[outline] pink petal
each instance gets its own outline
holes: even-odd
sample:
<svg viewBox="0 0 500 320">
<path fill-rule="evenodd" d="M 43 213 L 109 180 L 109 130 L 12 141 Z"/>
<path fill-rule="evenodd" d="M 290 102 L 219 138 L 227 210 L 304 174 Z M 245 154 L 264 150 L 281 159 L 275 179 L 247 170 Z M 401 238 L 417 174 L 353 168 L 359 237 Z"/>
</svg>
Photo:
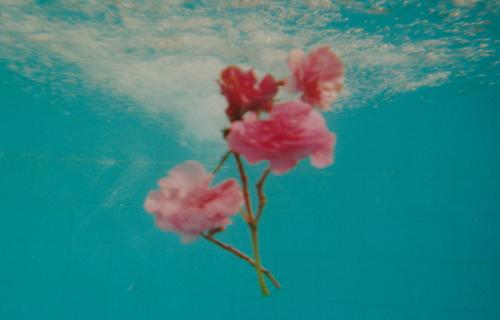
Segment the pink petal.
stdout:
<svg viewBox="0 0 500 320">
<path fill-rule="evenodd" d="M 149 193 L 144 204 L 146 210 L 155 216 L 156 225 L 161 229 L 179 234 L 183 243 L 191 242 L 201 233 L 214 229 L 224 227 L 231 223 L 230 217 L 238 212 L 243 202 L 242 190 L 234 179 L 227 180 L 214 187 L 209 186 L 214 175 L 208 173 L 198 162 L 189 161 L 172 169 L 167 177 L 160 179 L 160 189 Z"/>
<path fill-rule="evenodd" d="M 328 129 L 322 115 L 318 112 L 314 111 L 310 105 L 297 101 L 291 101 L 275 105 L 268 118 L 264 119 L 257 119 L 253 116 L 233 123 L 227 139 L 229 149 L 242 155 L 251 163 L 255 163 L 266 160 L 270 162 L 270 169 L 277 174 L 282 174 L 293 168 L 300 160 L 308 156 L 312 157 L 313 164 L 323 167 L 332 162 L 334 136 Z"/>
</svg>

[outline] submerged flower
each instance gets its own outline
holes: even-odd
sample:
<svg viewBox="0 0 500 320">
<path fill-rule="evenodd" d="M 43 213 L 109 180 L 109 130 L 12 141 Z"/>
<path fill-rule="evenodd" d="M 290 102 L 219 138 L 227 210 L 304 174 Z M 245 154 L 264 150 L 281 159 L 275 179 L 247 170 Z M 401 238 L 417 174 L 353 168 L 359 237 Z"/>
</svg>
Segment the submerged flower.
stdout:
<svg viewBox="0 0 500 320">
<path fill-rule="evenodd" d="M 271 170 L 275 173 L 283 173 L 291 169 L 302 159 L 311 156 L 311 162 L 316 167 L 321 168 L 333 163 L 333 150 L 336 139 L 335 135 L 328 130 L 323 116 L 309 105 L 298 101 L 291 101 L 275 105 L 268 119 L 259 119 L 255 113 L 250 113 L 241 121 L 233 122 L 227 139 L 230 150 L 242 154 L 250 163 L 254 163 L 265 160 L 269 160 Z"/>
<path fill-rule="evenodd" d="M 226 113 L 230 121 L 240 120 L 245 112 L 250 111 L 258 112 L 263 111 L 269 112 L 271 110 L 274 97 L 278 91 L 279 82 L 274 79 L 274 77 L 268 74 L 257 84 L 257 79 L 253 70 L 244 71 L 236 66 L 229 66 L 222 71 L 218 82 L 220 86 L 221 93 L 225 96 L 228 103 Z"/>
<path fill-rule="evenodd" d="M 214 187 L 208 186 L 213 178 L 212 174 L 205 171 L 201 164 L 195 161 L 188 161 L 171 170 L 168 176 L 159 180 L 159 190 L 155 190 L 149 193 L 145 202 L 144 206 L 147 211 L 155 216 L 157 226 L 161 229 L 179 233 L 183 242 L 189 242 L 203 232 L 224 227 L 231 223 L 230 217 L 239 210 L 243 202 L 242 192 L 236 181 L 231 178 Z"/>
<path fill-rule="evenodd" d="M 315 49 L 306 56 L 303 50 L 295 49 L 290 52 L 288 58 L 288 65 L 292 73 L 288 80 L 289 88 L 293 91 L 302 93 L 301 98 L 303 101 L 321 109 L 329 109 L 331 103 L 337 99 L 343 83 L 344 69 L 341 60 L 331 51 L 329 46 L 322 46 Z"/>
</svg>

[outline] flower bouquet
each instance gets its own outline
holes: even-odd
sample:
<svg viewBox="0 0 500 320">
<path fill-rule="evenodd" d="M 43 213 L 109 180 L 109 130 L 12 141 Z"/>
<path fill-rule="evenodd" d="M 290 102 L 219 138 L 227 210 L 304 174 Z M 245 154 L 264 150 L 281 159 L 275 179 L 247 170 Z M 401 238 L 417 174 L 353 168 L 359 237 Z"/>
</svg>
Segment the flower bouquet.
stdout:
<svg viewBox="0 0 500 320">
<path fill-rule="evenodd" d="M 149 192 L 144 205 L 145 209 L 154 216 L 158 228 L 179 234 L 183 243 L 189 243 L 200 236 L 249 263 L 256 271 L 262 294 L 269 295 L 266 278 L 277 288 L 282 287 L 269 270 L 264 268 L 259 251 L 258 230 L 267 200 L 263 185 L 270 174 L 281 175 L 292 169 L 301 160 L 309 156 L 314 167 L 323 168 L 333 163 L 334 148 L 336 140 L 335 134 L 330 132 L 321 111 L 328 110 L 342 89 L 344 70 L 342 62 L 328 46 L 321 46 L 306 54 L 297 48 L 289 53 L 288 62 L 291 74 L 282 81 L 267 73 L 259 82 L 252 68 L 246 71 L 234 65 L 228 66 L 221 72 L 218 84 L 227 101 L 226 114 L 230 124 L 222 132 L 228 150 L 212 172 L 207 172 L 201 164 L 195 161 L 188 161 L 173 168 L 166 177 L 159 179 L 159 189 Z M 236 248 L 217 239 L 215 235 L 224 231 L 236 214 L 240 214 L 251 232 L 252 256 L 246 254 Z M 267 161 L 268 165 L 261 174 L 255 187 L 257 203 L 252 203 L 244 159 L 250 164 Z M 211 185 L 212 180 L 229 157 L 234 157 L 238 171 L 239 183 L 234 179 L 228 179 L 215 186 Z M 299 99 L 276 103 L 275 97 L 281 88 L 300 94 Z"/>
</svg>

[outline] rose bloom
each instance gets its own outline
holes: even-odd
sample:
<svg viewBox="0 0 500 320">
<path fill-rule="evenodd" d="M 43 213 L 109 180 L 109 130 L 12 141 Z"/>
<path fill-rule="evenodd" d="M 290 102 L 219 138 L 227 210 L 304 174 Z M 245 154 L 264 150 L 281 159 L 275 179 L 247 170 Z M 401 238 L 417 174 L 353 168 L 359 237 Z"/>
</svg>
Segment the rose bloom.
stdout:
<svg viewBox="0 0 500 320">
<path fill-rule="evenodd" d="M 275 80 L 274 77 L 268 74 L 257 84 L 257 79 L 253 70 L 244 71 L 236 66 L 228 66 L 222 71 L 218 82 L 220 87 L 221 93 L 225 96 L 228 103 L 226 114 L 231 121 L 240 120 L 245 112 L 250 111 L 262 111 L 269 112 L 272 107 L 274 97 L 278 91 L 278 87 L 280 83 Z"/>
<path fill-rule="evenodd" d="M 329 109 L 332 102 L 337 99 L 342 88 L 344 77 L 344 68 L 340 59 L 331 51 L 329 46 L 322 46 L 315 49 L 307 55 L 301 50 L 295 49 L 290 52 L 288 58 L 288 65 L 292 74 L 287 80 L 289 89 L 293 92 L 298 92 L 302 93 L 301 98 L 303 101 L 323 110 Z"/>
<path fill-rule="evenodd" d="M 336 139 L 335 134 L 329 131 L 322 115 L 307 104 L 299 101 L 291 101 L 275 105 L 267 119 L 259 119 L 255 113 L 248 113 L 242 121 L 233 122 L 227 140 L 230 150 L 242 154 L 251 164 L 268 159 L 272 171 L 278 174 L 283 173 L 291 169 L 302 159 L 311 156 L 311 162 L 313 166 L 321 168 L 333 163 L 333 150 Z"/>
<path fill-rule="evenodd" d="M 238 212 L 243 202 L 243 197 L 240 187 L 234 179 L 226 180 L 213 188 L 209 186 L 213 178 L 212 174 L 205 171 L 202 165 L 195 161 L 188 161 L 171 170 L 168 176 L 159 180 L 159 190 L 152 191 L 148 194 L 144 206 L 147 211 L 155 216 L 156 224 L 160 229 L 178 233 L 184 243 L 194 240 L 197 236 L 206 231 L 224 227 L 231 223 L 230 217 Z"/>
</svg>

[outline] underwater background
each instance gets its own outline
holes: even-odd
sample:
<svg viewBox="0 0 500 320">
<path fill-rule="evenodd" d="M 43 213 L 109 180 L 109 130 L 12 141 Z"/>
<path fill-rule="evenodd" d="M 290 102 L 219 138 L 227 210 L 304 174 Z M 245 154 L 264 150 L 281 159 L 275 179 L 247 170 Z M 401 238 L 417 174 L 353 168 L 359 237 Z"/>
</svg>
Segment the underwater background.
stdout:
<svg viewBox="0 0 500 320">
<path fill-rule="evenodd" d="M 500 137 L 499 34 L 500 2 L 496 0 L 404 1 L 54 1 L 0 0 L 0 319 L 307 319 L 500 319 Z M 325 117 L 338 139 L 335 164 L 320 171 L 304 161 L 286 176 L 271 176 L 266 185 L 270 200 L 261 225 L 261 246 L 264 265 L 272 270 L 284 288 L 263 299 L 259 292 L 255 272 L 244 263 L 202 239 L 186 246 L 176 236 L 159 231 L 142 207 L 146 194 L 164 173 L 185 160 L 196 159 L 211 167 L 225 150 L 219 132 L 224 126 L 224 102 L 215 81 L 226 64 L 237 64 L 281 77 L 287 76 L 286 53 L 294 47 L 309 49 L 321 44 L 330 44 L 346 65 L 346 92 Z M 248 252 L 248 232 L 239 216 L 221 237 Z M 222 176 L 235 175 L 232 162 L 222 170 Z"/>
</svg>

